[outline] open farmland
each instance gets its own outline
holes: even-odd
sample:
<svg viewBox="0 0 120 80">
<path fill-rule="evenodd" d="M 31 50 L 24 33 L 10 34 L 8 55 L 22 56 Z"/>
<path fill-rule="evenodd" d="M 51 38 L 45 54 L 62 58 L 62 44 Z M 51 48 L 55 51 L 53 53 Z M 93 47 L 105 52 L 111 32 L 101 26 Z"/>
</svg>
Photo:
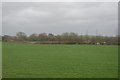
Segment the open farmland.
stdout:
<svg viewBox="0 0 120 80">
<path fill-rule="evenodd" d="M 117 46 L 107 45 L 49 45 L 31 44 L 13 43 L 3 43 L 3 78 L 116 78 L 118 74 L 117 75 L 118 67 L 118 53 Z"/>
</svg>

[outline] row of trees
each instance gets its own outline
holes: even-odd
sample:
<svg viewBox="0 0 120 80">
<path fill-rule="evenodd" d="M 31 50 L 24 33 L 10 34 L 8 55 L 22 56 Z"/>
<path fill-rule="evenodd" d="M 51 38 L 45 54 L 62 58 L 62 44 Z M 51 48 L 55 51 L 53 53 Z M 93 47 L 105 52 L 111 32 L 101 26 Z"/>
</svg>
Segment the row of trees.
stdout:
<svg viewBox="0 0 120 80">
<path fill-rule="evenodd" d="M 102 36 L 98 35 L 94 36 L 86 35 L 78 35 L 77 33 L 71 32 L 67 33 L 69 32 L 64 33 L 60 35 L 55 35 L 51 33 L 49 34 L 44 33 L 36 34 L 32 34 L 28 36 L 23 32 L 19 32 L 15 35 L 17 36 L 12 36 L 4 35 L 2 39 L 3 39 L 4 42 L 8 41 L 12 41 L 27 42 L 33 42 L 40 43 L 38 42 L 42 43 L 46 43 L 44 42 L 48 43 L 52 43 L 50 42 L 55 43 L 64 43 L 79 44 L 94 44 L 98 43 L 103 44 L 118 44 L 118 37 L 114 37 Z"/>
</svg>

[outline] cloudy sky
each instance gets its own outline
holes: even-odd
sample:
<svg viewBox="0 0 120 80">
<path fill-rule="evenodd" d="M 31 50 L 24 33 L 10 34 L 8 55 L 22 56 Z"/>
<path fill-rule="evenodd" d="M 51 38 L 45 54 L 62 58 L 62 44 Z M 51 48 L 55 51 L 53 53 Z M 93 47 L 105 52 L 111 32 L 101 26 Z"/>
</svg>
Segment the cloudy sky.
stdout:
<svg viewBox="0 0 120 80">
<path fill-rule="evenodd" d="M 2 33 L 2 3 L 0 1 L 0 36 Z"/>
<path fill-rule="evenodd" d="M 97 29 L 98 34 L 101 35 L 114 36 L 116 35 L 117 27 L 118 15 L 117 17 L 118 11 L 117 11 L 118 9 L 117 2 L 104 2 L 106 3 L 98 2 L 56 2 L 14 2 L 3 2 L 2 7 L 3 11 L 2 9 L 3 15 L 2 13 L 3 29 L 3 35 L 15 35 L 16 33 L 21 31 L 27 33 L 25 34 L 29 35 L 33 33 L 47 33 L 60 34 L 66 32 L 74 32 L 80 34 L 85 34 L 87 33 L 91 35 L 95 35 Z"/>
</svg>

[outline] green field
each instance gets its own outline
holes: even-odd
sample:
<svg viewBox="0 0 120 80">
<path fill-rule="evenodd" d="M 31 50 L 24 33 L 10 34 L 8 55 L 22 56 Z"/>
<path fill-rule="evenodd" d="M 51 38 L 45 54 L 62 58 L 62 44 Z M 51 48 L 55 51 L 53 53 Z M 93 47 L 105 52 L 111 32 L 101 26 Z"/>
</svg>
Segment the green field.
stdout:
<svg viewBox="0 0 120 80">
<path fill-rule="evenodd" d="M 2 77 L 2 42 L 0 42 L 0 80 Z"/>
<path fill-rule="evenodd" d="M 3 43 L 3 78 L 114 78 L 118 77 L 118 48 L 117 46 L 107 45 L 83 45 L 45 45 L 35 44 L 9 43 Z"/>
</svg>

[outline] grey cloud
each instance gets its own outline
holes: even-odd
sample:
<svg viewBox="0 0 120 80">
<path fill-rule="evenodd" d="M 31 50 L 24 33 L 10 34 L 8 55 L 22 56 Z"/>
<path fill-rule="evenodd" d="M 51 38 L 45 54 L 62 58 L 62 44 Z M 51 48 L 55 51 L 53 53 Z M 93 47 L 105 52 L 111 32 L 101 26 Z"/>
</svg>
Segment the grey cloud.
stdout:
<svg viewBox="0 0 120 80">
<path fill-rule="evenodd" d="M 70 2 L 62 3 L 56 2 L 58 3 L 52 2 L 43 3 L 45 2 L 32 3 L 34 2 L 27 3 L 29 2 L 18 3 L 12 2 L 14 3 L 5 3 L 7 2 L 3 3 L 3 32 L 4 34 L 15 35 L 16 33 L 17 32 L 22 31 L 27 33 L 28 35 L 34 33 L 39 33 L 44 32 L 49 33 L 60 34 L 64 32 L 75 32 L 79 34 L 83 33 L 84 35 L 88 29 L 89 34 L 95 34 L 96 29 L 98 29 L 99 33 L 99 34 L 112 36 L 115 35 L 116 35 L 117 21 L 117 3 L 98 3 L 92 2 L 86 3 L 80 2 L 76 3 Z"/>
<path fill-rule="evenodd" d="M 0 35 L 2 35 L 2 3 L 0 3 Z"/>
</svg>

